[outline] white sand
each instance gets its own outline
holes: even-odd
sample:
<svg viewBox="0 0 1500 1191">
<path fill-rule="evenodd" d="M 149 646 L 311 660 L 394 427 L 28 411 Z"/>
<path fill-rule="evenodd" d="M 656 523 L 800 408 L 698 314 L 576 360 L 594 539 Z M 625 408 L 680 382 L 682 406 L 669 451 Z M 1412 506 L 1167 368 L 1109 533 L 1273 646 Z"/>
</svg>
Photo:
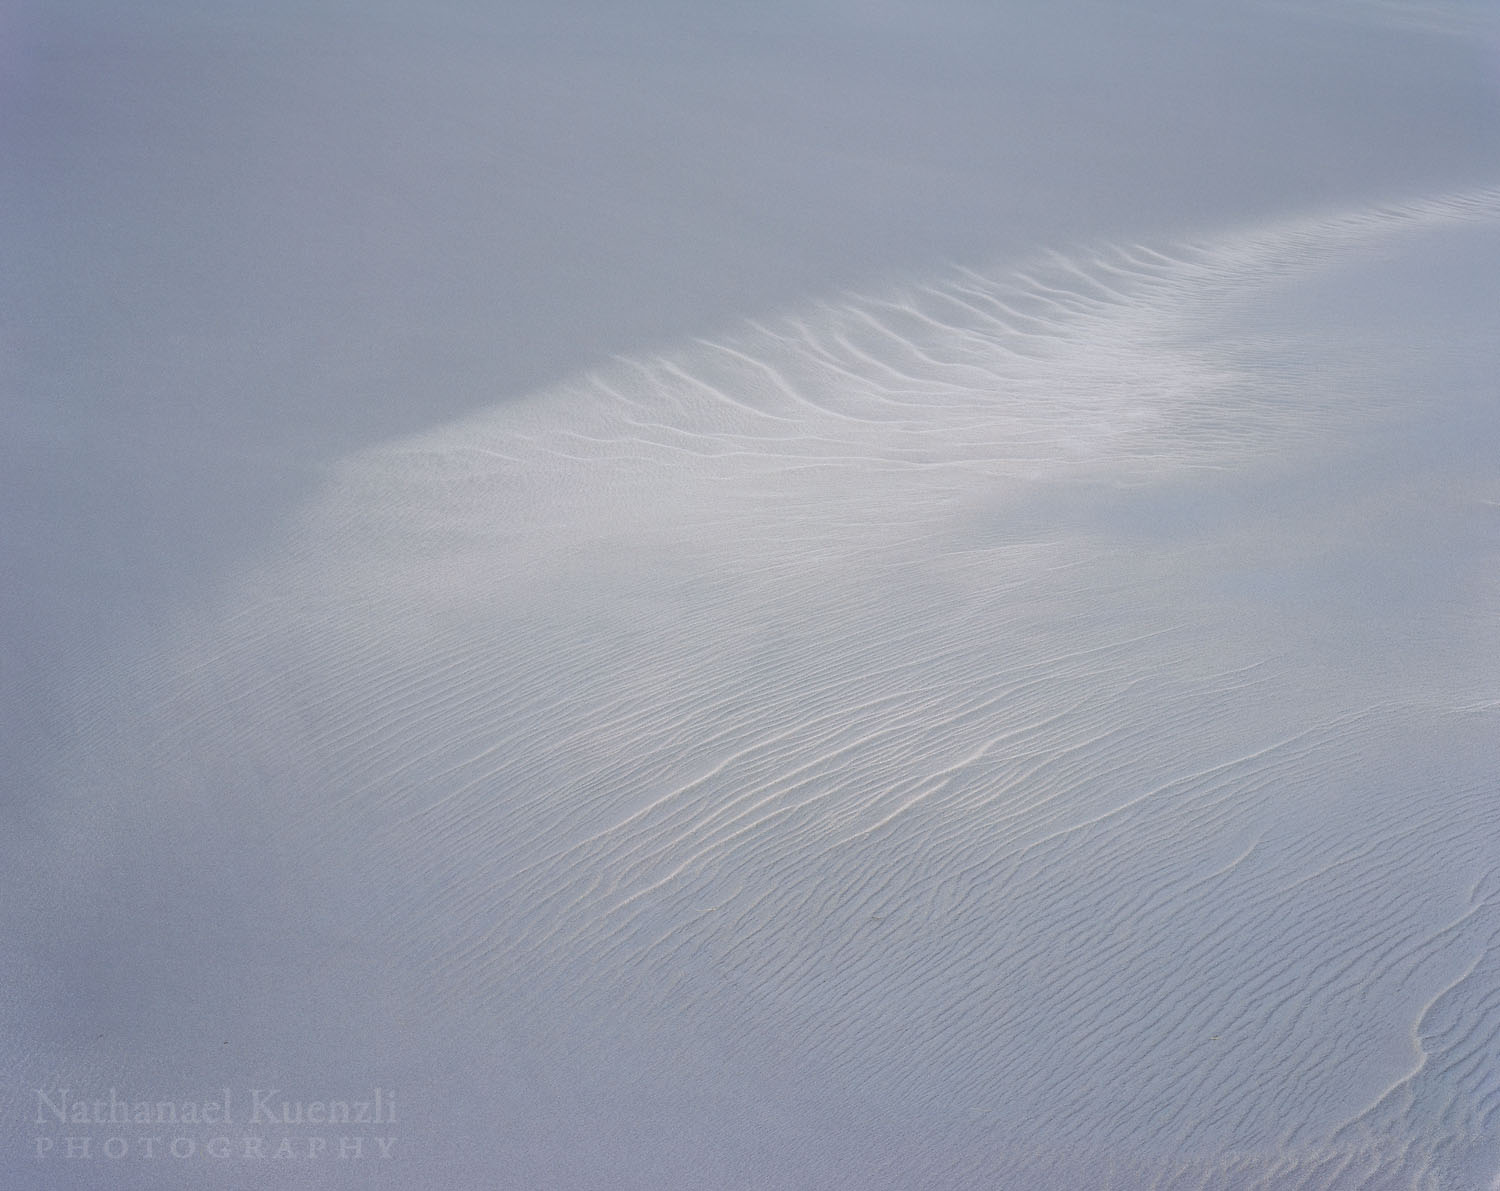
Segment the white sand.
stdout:
<svg viewBox="0 0 1500 1191">
<path fill-rule="evenodd" d="M 1123 146 L 1188 175 L 1226 122 L 1245 138 L 1218 148 L 1229 174 L 1267 178 L 1241 198 L 1205 182 L 1198 216 L 1144 182 L 1112 204 L 1060 159 L 1027 176 L 946 175 L 1032 216 L 959 266 L 940 260 L 980 230 L 944 200 L 927 209 L 957 229 L 920 270 L 875 234 L 865 272 L 837 263 L 816 295 L 779 299 L 797 270 L 742 266 L 764 306 L 735 309 L 716 280 L 698 320 L 670 300 L 585 314 L 574 371 L 544 386 L 548 350 L 478 368 L 472 326 L 424 325 L 445 353 L 403 357 L 398 415 L 361 409 L 361 355 L 383 351 L 372 311 L 347 316 L 319 414 L 272 396 L 255 411 L 169 407 L 134 449 L 173 492 L 204 445 L 270 490 L 236 506 L 233 481 L 202 484 L 219 504 L 181 515 L 196 546 L 122 549 L 125 592 L 187 575 L 170 612 L 127 614 L 107 583 L 15 621 L 61 640 L 48 722 L 16 712 L 20 789 L 5 846 L 5 1178 L 49 1186 L 747 1187 L 1488 1187 L 1500 1173 L 1500 966 L 1495 795 L 1500 731 L 1500 412 L 1494 400 L 1500 193 L 1472 134 L 1421 122 L 1458 104 L 1454 74 L 1486 36 L 1472 9 L 1342 5 L 1328 22 L 1281 7 L 1181 18 L 1204 63 L 1170 59 L 1166 11 L 1130 21 L 1077 10 L 1014 36 L 1073 65 L 1125 28 L 1143 39 L 1074 92 L 1061 71 L 996 82 L 965 56 L 998 32 L 978 13 L 831 12 L 786 21 L 819 45 L 910 50 L 893 83 L 913 95 L 926 68 L 957 71 L 956 95 L 902 109 L 941 143 L 946 104 L 981 95 L 1022 114 L 1026 144 L 1091 150 L 1103 110 L 1038 112 L 1120 75 Z M 169 1126 L 149 1159 L 135 1127 L 38 1121 L 38 1092 L 198 1102 L 228 1086 L 242 1107 L 235 1127 Z M 705 226 L 734 225 L 735 203 L 691 190 L 687 157 L 608 163 L 568 176 L 624 184 L 626 217 L 601 200 L 586 220 L 601 243 L 667 178 Z M 652 12 L 617 59 L 593 44 L 616 18 L 594 17 L 546 52 L 602 73 L 663 53 L 674 97 L 703 96 L 668 13 Z M 441 63 L 474 85 L 473 28 L 387 14 L 412 72 L 433 116 L 454 114 Z M 322 1101 L 396 1090 L 401 1117 L 379 1128 L 244 1125 L 255 1088 Z M 1291 77 L 1333 79 L 1291 124 L 1249 54 L 1273 46 Z M 1353 99 L 1392 47 L 1410 52 L 1376 121 L 1360 125 Z M 777 142 L 834 153 L 859 118 L 811 91 L 830 128 Z M 768 255 L 841 240 L 815 218 L 758 234 Z M 802 79 L 799 49 L 750 40 L 741 69 Z M 673 277 L 716 275 L 728 235 L 662 263 Z M 231 335 L 232 351 L 311 348 L 291 324 Z M 511 279 L 443 302 L 476 322 L 510 301 Z M 1203 111 L 1151 141 L 1133 123 L 1187 96 Z M 475 100 L 455 144 L 525 124 Z M 75 546 L 66 514 L 12 515 L 24 546 L 48 529 Z M 610 336 L 653 323 L 678 341 L 616 354 Z M 247 1156 L 243 1133 L 294 1139 L 294 1160 Z M 738 90 L 721 81 L 704 120 L 729 132 Z M 1072 188 L 1080 209 L 1050 225 L 1037 195 Z M 582 295 L 611 263 L 560 258 Z M 556 164 L 532 160 L 511 184 L 543 194 Z M 363 213 L 356 228 L 426 229 L 422 217 Z M 1286 166 L 1322 151 L 1332 180 L 1319 187 Z M 238 507 L 258 523 L 228 544 L 207 542 Z M 746 167 L 772 177 L 781 150 L 744 149 Z M 855 100 L 874 71 L 834 59 Z M 1265 106 L 1229 116 L 1217 106 L 1238 88 Z M 349 1133 L 365 1136 L 359 1162 L 334 1156 Z M 945 175 L 914 146 L 909 172 Z M 627 144 L 654 144 L 627 109 Z M 552 114 L 563 131 L 604 117 Z"/>
</svg>

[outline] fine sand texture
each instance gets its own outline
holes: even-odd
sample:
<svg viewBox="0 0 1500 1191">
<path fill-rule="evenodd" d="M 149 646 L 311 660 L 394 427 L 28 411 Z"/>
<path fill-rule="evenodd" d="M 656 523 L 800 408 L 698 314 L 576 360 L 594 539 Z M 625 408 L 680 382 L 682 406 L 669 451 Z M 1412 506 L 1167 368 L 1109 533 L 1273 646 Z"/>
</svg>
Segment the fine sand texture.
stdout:
<svg viewBox="0 0 1500 1191">
<path fill-rule="evenodd" d="M 873 58 L 829 61 L 856 98 L 888 66 L 915 136 L 906 168 L 978 198 L 906 199 L 907 227 L 846 201 L 869 250 L 768 195 L 762 227 L 713 186 L 695 194 L 684 157 L 610 159 L 612 133 L 644 152 L 642 112 L 551 111 L 554 131 L 592 130 L 586 158 L 507 156 L 542 234 L 548 178 L 621 185 L 576 218 L 621 256 L 555 249 L 483 281 L 361 167 L 348 190 L 372 196 L 329 259 L 397 271 L 442 262 L 456 286 L 409 316 L 425 337 L 390 348 L 408 318 L 364 282 L 283 271 L 245 299 L 263 322 L 186 316 L 190 253 L 163 271 L 135 336 L 68 265 L 14 324 L 30 382 L 80 405 L 25 404 L 9 529 L 25 567 L 9 600 L 7 712 L 16 781 L 3 806 L 0 1181 L 8 1187 L 772 1188 L 1491 1189 L 1500 1181 L 1500 171 L 1483 132 L 1417 127 L 1464 96 L 1500 117 L 1494 30 L 1472 4 L 1231 5 L 1213 19 L 1163 3 L 1135 21 L 1078 4 L 1004 28 L 966 6 L 836 5 L 701 26 L 672 8 L 517 20 L 514 37 L 603 75 L 660 58 L 672 96 L 706 85 L 676 39 L 702 38 L 749 77 L 797 81 L 827 128 L 741 152 L 751 190 L 863 125 L 805 80 L 803 54 L 851 44 Z M 308 22 L 313 42 L 349 27 L 390 58 L 343 59 L 306 105 L 336 131 L 357 72 L 400 62 L 440 135 L 471 146 L 523 123 L 480 86 L 495 19 L 454 4 L 425 17 L 395 4 L 370 14 L 269 12 L 238 31 L 270 79 L 301 53 L 276 40 Z M 35 46 L 191 47 L 234 42 L 228 16 L 168 11 L 134 26 L 79 5 L 62 18 L 23 13 Z M 671 251 L 616 299 L 651 189 L 666 180 L 704 228 L 749 222 Z M 943 169 L 943 112 L 984 96 L 1022 125 L 1007 161 Z M 1118 120 L 1157 181 L 1091 193 L 1086 162 L 1109 160 L 1099 79 L 1127 80 Z M 1249 57 L 1263 49 L 1303 86 L 1304 122 L 1278 158 L 1282 96 Z M 1214 147 L 1241 182 L 1266 158 L 1259 190 L 1162 181 Z M 213 392 L 212 351 L 238 354 L 240 383 L 300 377 L 301 395 Z M 1378 129 L 1347 101 L 1400 50 Z M 498 317 L 551 252 L 550 310 Z M 1209 122 L 1166 124 L 1159 144 L 1133 122 L 1196 95 Z M 710 132 L 741 133 L 734 81 L 711 85 Z M 1219 111 L 1221 79 L 1256 78 L 1264 111 Z M 503 265 L 483 208 L 463 209 L 476 256 Z M 43 115 L 31 107 L 11 139 L 40 164 Z M 986 42 L 1021 74 L 994 82 L 970 57 Z M 1023 51 L 1096 72 L 1079 93 Z M 328 1122 L 330 1104 L 375 1103 L 373 1120 Z M 97 267 L 147 276 L 130 243 Z M 333 348 L 275 310 L 288 294 Z M 930 68 L 962 92 L 916 99 Z M 1205 51 L 1191 68 L 1165 51 L 1170 35 Z M 115 397 L 109 380 L 64 355 L 120 364 Z M 111 340 L 50 327 L 67 310 Z M 310 193 L 292 209 L 338 224 Z"/>
</svg>

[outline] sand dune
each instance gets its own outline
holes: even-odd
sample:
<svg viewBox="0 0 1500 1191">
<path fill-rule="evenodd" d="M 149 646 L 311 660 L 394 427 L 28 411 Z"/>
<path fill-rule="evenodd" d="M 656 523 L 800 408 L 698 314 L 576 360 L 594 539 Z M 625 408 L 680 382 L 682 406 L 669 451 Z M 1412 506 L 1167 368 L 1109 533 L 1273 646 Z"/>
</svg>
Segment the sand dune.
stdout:
<svg viewBox="0 0 1500 1191">
<path fill-rule="evenodd" d="M 1483 190 L 1252 227 L 1187 245 L 1112 245 L 807 307 L 654 356 L 616 361 L 555 390 L 350 458 L 289 535 L 138 689 L 154 744 L 184 781 L 113 812 L 127 841 L 166 821 L 184 838 L 248 838 L 280 865 L 255 938 L 295 928 L 452 1038 L 498 1031 L 513 1049 L 484 1087 L 531 1120 L 547 1115 L 535 1087 L 603 1109 L 628 1136 L 595 1138 L 627 1185 L 712 1168 L 727 1186 L 798 1179 L 757 1154 L 769 1134 L 826 1186 L 1476 1186 L 1493 1174 L 1499 1062 L 1492 759 L 1498 711 L 1494 518 L 1463 544 L 1471 565 L 1409 607 L 1387 596 L 1421 537 L 1400 511 L 1474 515 L 1497 495 L 1486 465 L 1431 475 L 1383 445 L 1461 408 L 1463 393 L 1415 386 L 1318 331 L 1266 331 L 1291 294 L 1449 241 L 1493 255 L 1500 191 Z M 530 1186 L 574 1184 L 507 1132 L 485 1156 Z M 1348 588 L 1336 575 L 1383 526 L 1388 574 Z M 204 785 L 236 792 L 230 807 L 186 809 L 175 800 Z M 749 1170 L 713 1166 L 745 1150 Z"/>
<path fill-rule="evenodd" d="M 3 740 L 16 761 L 0 845 L 1 1184 L 68 1187 L 968 1188 L 1492 1188 L 1500 1185 L 1500 752 L 1500 428 L 1494 339 L 1500 200 L 1471 78 L 1494 24 L 1477 4 L 1385 2 L 1150 7 L 817 5 L 765 19 L 663 6 L 489 16 L 460 2 L 345 19 L 332 9 L 111 16 L 69 0 L 0 69 L 19 114 L 5 127 L 56 226 L 5 283 L 43 293 L 4 334 L 37 390 L 8 454 L 6 529 L 37 592 L 9 590 Z M 173 1123 L 153 1155 L 116 1123 L 52 1121 L 39 1094 L 235 1103 L 233 1129 Z M 256 1089 L 305 1103 L 400 1103 L 349 1162 L 315 1121 L 248 1121 Z"/>
</svg>

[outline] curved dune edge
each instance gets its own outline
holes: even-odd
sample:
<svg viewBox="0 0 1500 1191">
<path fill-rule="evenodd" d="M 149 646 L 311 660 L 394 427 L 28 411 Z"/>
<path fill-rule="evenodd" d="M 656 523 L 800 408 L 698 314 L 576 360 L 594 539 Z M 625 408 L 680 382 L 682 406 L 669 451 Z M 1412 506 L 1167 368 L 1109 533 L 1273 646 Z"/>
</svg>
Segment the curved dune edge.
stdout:
<svg viewBox="0 0 1500 1191">
<path fill-rule="evenodd" d="M 1486 1167 L 1500 1085 L 1500 978 L 1491 780 L 1483 761 L 1500 705 L 1491 670 L 1449 664 L 1474 641 L 1439 641 L 1423 664 L 1371 656 L 1346 608 L 1299 599 L 1297 568 L 1360 513 L 1344 505 L 1307 511 L 1308 539 L 1269 534 L 1250 508 L 1162 529 L 1158 510 L 1315 468 L 1382 417 L 1410 416 L 1409 395 L 1381 393 L 1335 351 L 1238 334 L 1237 313 L 1400 234 L 1500 218 L 1500 188 L 1258 228 L 1205 243 L 1048 257 L 1000 279 L 959 269 L 935 284 L 818 306 L 651 358 L 619 361 L 552 391 L 354 458 L 227 610 L 139 688 L 163 756 L 252 758 L 262 777 L 243 795 L 295 855 L 352 890 L 379 936 L 380 966 L 434 1014 L 529 1014 L 539 1033 L 615 1050 L 666 1082 L 679 1069 L 773 1100 L 780 1084 L 845 1090 L 868 1120 L 888 1116 L 931 1142 L 944 1176 L 1059 1180 L 1109 1172 L 1128 1186 L 1404 1186 Z M 1465 596 L 1497 611 L 1494 587 Z"/>
</svg>

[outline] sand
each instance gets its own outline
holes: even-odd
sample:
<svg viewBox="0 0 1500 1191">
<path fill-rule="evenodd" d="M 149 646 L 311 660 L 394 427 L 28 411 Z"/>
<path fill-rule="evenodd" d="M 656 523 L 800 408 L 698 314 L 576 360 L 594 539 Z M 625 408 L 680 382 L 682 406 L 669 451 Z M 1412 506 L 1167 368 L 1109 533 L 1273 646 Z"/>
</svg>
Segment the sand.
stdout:
<svg viewBox="0 0 1500 1191">
<path fill-rule="evenodd" d="M 31 594 L 9 596 L 14 793 L 6 809 L 3 1171 L 14 1186 L 1481 1188 L 1500 1176 L 1496 788 L 1500 708 L 1500 410 L 1493 399 L 1500 201 L 1480 105 L 1500 102 L 1481 65 L 1492 33 L 1472 6 L 1252 6 L 1104 15 L 1083 4 L 1006 23 L 960 5 L 697 18 L 669 10 L 504 19 L 462 9 L 108 18 L 84 6 L 23 24 L 21 157 L 79 185 L 94 231 L 14 320 L 31 389 L 62 404 L 23 403 L 11 531 Z M 58 96 L 90 46 L 120 51 L 95 93 L 133 95 L 141 146 L 163 136 L 170 184 L 142 165 L 93 161 Z M 210 134 L 263 128 L 250 159 L 286 169 L 236 195 Z M 178 238 L 136 218 L 193 177 Z M 233 259 L 236 299 L 205 306 L 203 265 Z M 127 319 L 106 302 L 108 271 L 152 300 Z M 214 48 L 230 53 L 222 87 L 202 73 Z M 110 1117 L 114 1100 L 151 1106 L 141 1122 Z M 204 113 L 145 102 L 214 96 Z M 886 178 L 891 212 L 859 195 Z M 266 78 L 303 90 L 253 99 Z M 203 247 L 238 226 L 249 245 Z M 655 228 L 654 194 L 680 219 Z"/>
</svg>

